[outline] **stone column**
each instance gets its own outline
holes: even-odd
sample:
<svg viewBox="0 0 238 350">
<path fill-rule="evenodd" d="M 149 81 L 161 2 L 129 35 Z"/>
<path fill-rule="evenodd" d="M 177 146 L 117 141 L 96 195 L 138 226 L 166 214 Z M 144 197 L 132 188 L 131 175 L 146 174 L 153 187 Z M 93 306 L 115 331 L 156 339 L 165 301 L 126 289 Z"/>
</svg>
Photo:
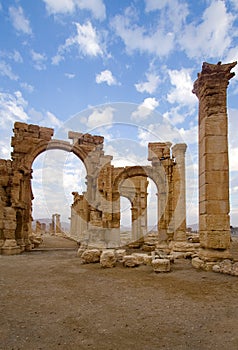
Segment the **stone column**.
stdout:
<svg viewBox="0 0 238 350">
<path fill-rule="evenodd" d="M 227 127 L 227 88 L 229 81 L 235 74 L 230 72 L 237 62 L 228 64 L 213 64 L 203 63 L 202 70 L 194 84 L 193 92 L 196 94 L 199 100 L 199 229 L 201 248 L 199 256 L 203 263 L 205 268 L 214 261 L 230 257 L 229 249 L 230 245 L 229 188 L 229 175 L 228 152 Z"/>
<path fill-rule="evenodd" d="M 174 241 L 181 242 L 186 242 L 186 184 L 185 161 L 185 153 L 187 148 L 187 144 L 181 143 L 183 144 L 175 144 L 172 148 L 173 155 L 175 159 L 176 165 L 174 169 L 173 179 L 174 183 L 174 191 L 173 195 L 174 199 Z"/>
</svg>

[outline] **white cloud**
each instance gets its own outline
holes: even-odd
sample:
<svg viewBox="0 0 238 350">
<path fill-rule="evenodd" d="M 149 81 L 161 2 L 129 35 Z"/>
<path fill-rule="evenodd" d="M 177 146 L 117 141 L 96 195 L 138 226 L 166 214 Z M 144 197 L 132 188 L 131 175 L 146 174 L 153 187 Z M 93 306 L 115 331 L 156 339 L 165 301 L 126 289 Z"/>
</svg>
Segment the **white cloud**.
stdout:
<svg viewBox="0 0 238 350">
<path fill-rule="evenodd" d="M 47 10 L 50 14 L 55 14 L 62 13 L 60 14 L 71 13 L 75 12 L 78 8 L 81 10 L 87 10 L 91 12 L 94 18 L 102 20 L 105 19 L 106 15 L 106 9 L 104 4 L 102 0 L 42 0 L 45 2 Z"/>
<path fill-rule="evenodd" d="M 32 122 L 36 124 L 39 124 L 46 127 L 50 127 L 52 128 L 57 127 L 55 128 L 61 127 L 63 123 L 52 113 L 48 111 L 44 112 L 37 111 L 33 108 L 31 108 L 28 112 Z"/>
<path fill-rule="evenodd" d="M 17 7 L 15 7 L 11 6 L 10 8 L 9 6 L 9 15 L 13 25 L 16 30 L 25 34 L 27 34 L 31 35 L 32 33 L 32 32 L 29 20 L 25 17 L 23 10 L 21 6 Z"/>
<path fill-rule="evenodd" d="M 66 78 L 67 77 L 69 79 L 73 79 L 75 76 L 75 74 L 70 73 L 66 73 L 64 74 Z"/>
<path fill-rule="evenodd" d="M 9 78 L 11 80 L 15 80 L 15 81 L 19 79 L 19 77 L 15 74 L 13 72 L 11 66 L 4 61 L 0 61 L 0 74 L 1 76 L 5 76 Z"/>
<path fill-rule="evenodd" d="M 45 2 L 47 10 L 50 14 L 53 13 L 53 14 L 60 13 L 70 13 L 74 11 L 75 5 L 73 0 L 42 0 Z"/>
<path fill-rule="evenodd" d="M 22 97 L 21 91 L 17 91 L 13 94 L 12 94 L 0 92 L 0 125 L 2 129 L 7 129 L 11 127 L 11 124 L 17 120 L 18 121 L 26 122 L 29 118 L 25 111 L 26 108 L 28 104 L 26 100 Z"/>
<path fill-rule="evenodd" d="M 142 103 L 142 104 L 138 106 L 136 110 L 132 113 L 131 118 L 131 119 L 136 120 L 144 120 L 148 118 L 148 116 L 150 116 L 152 112 L 159 104 L 159 102 L 154 98 L 146 98 Z"/>
<path fill-rule="evenodd" d="M 6 58 L 10 60 L 12 60 L 17 63 L 22 63 L 23 61 L 23 59 L 19 51 L 15 50 L 12 52 L 4 51 L 0 51 L 0 57 L 2 57 Z"/>
<path fill-rule="evenodd" d="M 164 117 L 161 122 L 154 124 L 148 124 L 147 129 L 143 128 L 139 128 L 138 136 L 141 145 L 146 145 L 150 142 L 163 142 L 182 143 L 186 143 L 192 145 L 198 143 L 198 129 L 197 125 L 190 128 L 191 129 L 177 128 L 166 119 Z"/>
<path fill-rule="evenodd" d="M 109 70 L 105 70 L 100 73 L 96 75 L 96 81 L 99 85 L 100 84 L 104 82 L 108 84 L 109 86 L 113 85 L 117 85 L 117 82 L 115 77 L 113 76 L 111 71 Z"/>
<path fill-rule="evenodd" d="M 20 83 L 20 86 L 29 93 L 32 93 L 34 90 L 34 86 L 31 85 L 25 82 L 21 82 L 23 83 Z"/>
<path fill-rule="evenodd" d="M 234 19 L 233 15 L 226 10 L 226 3 L 221 0 L 213 0 L 203 13 L 202 20 L 199 24 L 194 21 L 186 26 L 179 40 L 182 47 L 190 58 L 195 58 L 199 59 L 206 57 L 210 57 L 221 58 L 229 47 L 232 41 L 232 31 Z"/>
<path fill-rule="evenodd" d="M 168 119 L 171 123 L 175 125 L 180 124 L 184 122 L 186 118 L 186 114 L 184 113 L 180 113 L 180 106 L 179 106 L 171 108 L 169 111 L 168 111 L 163 114 L 164 117 Z"/>
<path fill-rule="evenodd" d="M 190 75 L 191 71 L 192 70 L 188 69 L 183 68 L 179 71 L 180 70 L 168 70 L 168 73 L 170 78 L 171 84 L 176 88 L 172 88 L 170 92 L 167 94 L 167 99 L 169 103 L 174 104 L 172 103 L 177 103 L 184 106 L 186 105 L 189 106 L 196 104 L 197 102 L 196 96 L 192 93 L 193 86 L 193 82 Z"/>
<path fill-rule="evenodd" d="M 147 12 L 156 11 L 160 11 L 161 13 L 161 20 L 162 22 L 164 17 L 165 18 L 167 23 L 165 25 L 167 29 L 173 31 L 174 33 L 178 33 L 181 29 L 186 20 L 187 17 L 189 13 L 188 8 L 188 4 L 185 2 L 181 2 L 178 0 L 162 0 L 158 1 L 152 0 L 145 0 L 145 6 L 146 4 L 145 11 Z"/>
<path fill-rule="evenodd" d="M 135 84 L 136 90 L 141 93 L 146 92 L 150 94 L 154 93 L 156 90 L 158 86 L 160 80 L 158 75 L 157 75 L 153 73 L 149 72 L 150 73 L 146 73 L 147 82 L 142 82 Z"/>
<path fill-rule="evenodd" d="M 85 24 L 75 23 L 77 31 L 77 34 L 68 38 L 63 45 L 59 46 L 57 54 L 52 58 L 52 64 L 57 65 L 60 61 L 64 60 L 64 54 L 68 51 L 73 47 L 77 47 L 80 53 L 84 56 L 88 56 L 95 57 L 103 55 L 103 48 L 102 50 L 103 45 L 100 39 L 100 37 L 96 30 L 92 25 L 90 21 Z"/>
<path fill-rule="evenodd" d="M 102 0 L 76 0 L 76 4 L 80 9 L 85 10 L 89 10 L 95 18 L 100 19 L 102 20 L 106 18 L 106 9 L 104 4 Z"/>
<path fill-rule="evenodd" d="M 42 54 L 37 52 L 33 50 L 30 51 L 31 55 L 34 65 L 35 69 L 40 70 L 38 71 L 45 70 L 46 68 L 45 62 L 47 61 L 47 58 L 45 54 Z"/>
<path fill-rule="evenodd" d="M 111 106 L 107 106 L 103 108 L 98 108 L 94 109 L 90 116 L 88 118 L 87 122 L 87 126 L 92 129 L 98 127 L 111 125 L 113 121 L 113 118 L 114 108 L 110 107 Z"/>
<path fill-rule="evenodd" d="M 144 53 L 154 54 L 158 56 L 165 56 L 169 54 L 173 49 L 174 45 L 174 34 L 170 31 L 166 33 L 163 27 L 163 23 L 159 26 L 149 32 L 142 25 L 141 27 L 136 24 L 133 24 L 128 14 L 130 12 L 128 11 L 124 16 L 120 15 L 115 16 L 111 23 L 111 24 L 117 35 L 121 38 L 125 45 L 128 53 L 132 53 L 134 51 L 138 51 Z"/>
</svg>

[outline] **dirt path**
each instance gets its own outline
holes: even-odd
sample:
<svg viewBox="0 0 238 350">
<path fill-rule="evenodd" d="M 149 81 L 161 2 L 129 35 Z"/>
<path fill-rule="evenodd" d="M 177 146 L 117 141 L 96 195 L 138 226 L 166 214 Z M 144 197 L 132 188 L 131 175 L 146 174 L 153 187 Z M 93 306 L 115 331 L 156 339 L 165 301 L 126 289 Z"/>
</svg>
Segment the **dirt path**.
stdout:
<svg viewBox="0 0 238 350">
<path fill-rule="evenodd" d="M 76 255 L 76 246 L 69 241 L 55 240 L 54 244 L 51 238 L 45 246 L 62 248 L 66 245 L 67 250 L 40 250 L 15 256 L 0 256 L 0 291 L 1 295 L 0 312 L 0 349 L 26 349 L 33 350 L 64 349 L 131 350 L 155 350 L 162 349 L 191 350 L 221 349 L 238 350 L 238 278 L 230 276 L 193 270 L 189 261 L 177 260 L 171 273 L 155 275 L 149 267 L 141 267 L 133 269 L 118 266 L 112 269 L 103 269 L 98 265 L 81 265 Z"/>
</svg>

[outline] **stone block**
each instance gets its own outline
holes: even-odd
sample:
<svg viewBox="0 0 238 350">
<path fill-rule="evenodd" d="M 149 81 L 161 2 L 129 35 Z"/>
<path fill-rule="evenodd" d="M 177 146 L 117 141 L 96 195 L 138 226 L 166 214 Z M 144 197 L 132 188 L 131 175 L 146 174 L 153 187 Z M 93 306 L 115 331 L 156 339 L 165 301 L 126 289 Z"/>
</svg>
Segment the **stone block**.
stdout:
<svg viewBox="0 0 238 350">
<path fill-rule="evenodd" d="M 230 206 L 228 201 L 224 201 L 218 200 L 220 201 L 214 200 L 204 200 L 199 203 L 199 210 L 200 214 L 228 214 L 230 210 Z"/>
<path fill-rule="evenodd" d="M 199 186 L 201 186 L 205 184 L 217 184 L 222 186 L 223 185 L 229 181 L 229 174 L 228 170 L 222 170 L 224 171 L 218 170 L 220 171 L 207 171 L 201 174 L 200 175 L 199 182 Z"/>
<path fill-rule="evenodd" d="M 230 252 L 229 249 L 216 249 L 202 248 L 204 249 L 200 249 L 198 253 L 198 257 L 204 262 L 217 262 L 221 261 L 225 259 L 231 259 L 232 257 Z"/>
<path fill-rule="evenodd" d="M 229 249 L 231 240 L 230 231 L 200 231 L 200 241 L 201 247 L 211 249 L 221 249 L 226 250 L 224 249 Z"/>
<path fill-rule="evenodd" d="M 201 157 L 201 155 L 200 154 L 199 163 L 199 172 L 200 174 L 205 172 L 206 171 L 219 171 L 229 170 L 228 162 L 228 158 L 227 153 L 223 153 L 219 154 L 205 154 L 207 155 Z"/>
<path fill-rule="evenodd" d="M 81 256 L 82 262 L 86 264 L 89 263 L 96 263 L 100 262 L 100 258 L 101 252 L 99 249 L 86 249 Z"/>
<path fill-rule="evenodd" d="M 207 200 L 228 201 L 229 199 L 229 191 L 228 184 L 220 185 L 219 187 L 217 184 L 213 184 L 212 183 L 208 184 L 205 184 L 199 188 L 199 200 L 202 201 Z"/>
<path fill-rule="evenodd" d="M 134 267 L 138 266 L 138 261 L 137 257 L 136 257 L 132 255 L 125 255 L 123 259 L 123 265 L 126 267 Z"/>
<path fill-rule="evenodd" d="M 197 269 L 203 269 L 204 265 L 203 259 L 202 261 L 199 257 L 196 257 L 192 259 L 192 266 Z"/>
<path fill-rule="evenodd" d="M 116 258 L 115 251 L 111 249 L 110 250 L 106 250 L 102 252 L 100 259 L 100 265 L 104 268 L 111 268 L 116 266 Z"/>
<path fill-rule="evenodd" d="M 203 132 L 204 136 L 218 136 L 222 135 L 226 136 L 227 134 L 227 118 L 226 114 L 217 114 L 214 116 L 210 116 L 209 118 L 205 118 L 201 121 L 200 126 L 200 127 Z"/>
<path fill-rule="evenodd" d="M 154 270 L 154 272 L 158 273 L 163 272 L 170 272 L 171 268 L 170 261 L 169 259 L 153 259 L 151 263 L 152 266 Z"/>
<path fill-rule="evenodd" d="M 118 262 L 123 262 L 123 259 L 126 254 L 126 250 L 124 249 L 117 249 L 115 252 L 116 258 Z"/>
<path fill-rule="evenodd" d="M 220 272 L 226 274 L 231 274 L 232 270 L 232 261 L 228 259 L 223 260 L 220 264 Z"/>
<path fill-rule="evenodd" d="M 144 264 L 145 265 L 150 265 L 152 260 L 152 256 L 147 255 L 149 254 L 141 253 L 135 253 L 131 254 L 137 259 L 137 264 L 140 265 Z"/>
<path fill-rule="evenodd" d="M 230 227 L 230 220 L 229 215 L 225 214 L 213 214 L 215 215 L 209 214 L 203 214 L 205 215 L 200 215 L 199 220 L 199 227 L 200 231 L 229 231 Z"/>
</svg>

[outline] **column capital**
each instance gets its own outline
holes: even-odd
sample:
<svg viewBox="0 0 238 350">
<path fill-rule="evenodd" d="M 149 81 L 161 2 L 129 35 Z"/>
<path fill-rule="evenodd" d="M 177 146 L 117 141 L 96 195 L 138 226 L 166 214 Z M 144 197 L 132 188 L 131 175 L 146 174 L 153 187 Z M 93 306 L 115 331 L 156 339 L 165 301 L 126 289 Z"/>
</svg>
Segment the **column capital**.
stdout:
<svg viewBox="0 0 238 350">
<path fill-rule="evenodd" d="M 183 155 L 184 157 L 187 148 L 187 144 L 183 143 L 178 143 L 180 144 L 175 144 L 172 148 L 172 152 L 174 157 L 176 157 L 180 155 Z"/>
<path fill-rule="evenodd" d="M 192 92 L 198 96 L 199 97 L 203 90 L 204 85 L 210 84 L 213 85 L 218 81 L 220 82 L 223 81 L 228 85 L 229 81 L 235 74 L 234 72 L 231 72 L 231 69 L 235 67 L 237 63 L 237 61 L 234 62 L 226 64 L 221 64 L 221 61 L 216 64 L 212 64 L 205 62 L 203 64 L 201 73 L 198 73 L 198 77 L 194 84 Z"/>
</svg>

